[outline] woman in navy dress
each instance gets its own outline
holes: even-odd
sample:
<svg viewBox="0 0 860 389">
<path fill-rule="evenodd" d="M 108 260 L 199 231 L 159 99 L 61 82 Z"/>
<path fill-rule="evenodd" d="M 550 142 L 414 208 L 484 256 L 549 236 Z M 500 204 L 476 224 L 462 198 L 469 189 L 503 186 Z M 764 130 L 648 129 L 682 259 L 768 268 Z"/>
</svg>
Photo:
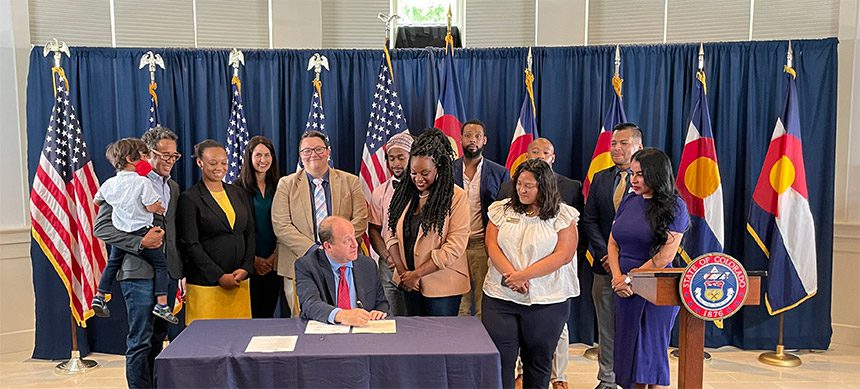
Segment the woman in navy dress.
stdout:
<svg viewBox="0 0 860 389">
<path fill-rule="evenodd" d="M 670 374 L 667 351 L 671 330 L 679 308 L 656 306 L 632 292 L 631 283 L 628 272 L 635 269 L 650 269 L 670 267 L 689 223 L 689 218 L 685 204 L 675 190 L 675 181 L 670 160 L 664 152 L 653 148 L 646 148 L 635 153 L 630 166 L 631 187 L 635 193 L 627 195 L 620 203 L 611 232 L 608 245 L 608 259 L 612 275 L 612 286 L 617 295 L 615 299 L 615 328 L 614 367 L 617 383 L 624 388 L 667 388 L 670 384 Z"/>
</svg>

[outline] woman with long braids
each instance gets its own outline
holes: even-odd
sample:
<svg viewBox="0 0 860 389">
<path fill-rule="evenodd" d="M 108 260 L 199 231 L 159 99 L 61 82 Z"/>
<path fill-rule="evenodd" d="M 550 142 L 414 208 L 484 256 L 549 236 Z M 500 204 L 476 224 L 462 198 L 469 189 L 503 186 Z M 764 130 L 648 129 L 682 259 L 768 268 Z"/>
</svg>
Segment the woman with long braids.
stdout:
<svg viewBox="0 0 860 389">
<path fill-rule="evenodd" d="M 577 222 L 580 214 L 576 209 L 561 202 L 554 173 L 548 163 L 541 159 L 531 159 L 522 163 L 515 172 L 513 179 L 516 192 L 511 198 L 494 202 L 488 209 L 489 222 L 486 229 L 486 243 L 491 265 L 483 286 L 484 297 L 482 321 L 495 345 L 500 351 L 503 388 L 515 388 L 514 372 L 518 353 L 523 361 L 523 388 L 548 388 L 553 356 L 559 336 L 569 316 L 569 299 L 580 295 L 575 256 L 578 241 Z"/>
<path fill-rule="evenodd" d="M 393 232 L 385 241 L 395 265 L 395 273 L 392 280 L 404 290 L 407 316 L 457 316 L 461 295 L 470 290 L 467 261 L 465 251 L 470 231 L 468 201 L 465 191 L 454 185 L 452 166 L 454 152 L 448 139 L 441 131 L 435 128 L 427 128 L 413 143 L 410 161 L 410 180 L 406 180 L 395 190 L 389 208 L 389 229 Z"/>
<path fill-rule="evenodd" d="M 685 203 L 677 193 L 671 162 L 665 153 L 655 148 L 644 148 L 633 155 L 631 165 L 631 186 L 635 193 L 625 197 L 619 205 L 608 243 L 608 260 L 612 276 L 612 287 L 617 295 L 615 299 L 615 323 L 614 368 L 617 384 L 625 388 L 668 388 L 670 384 L 670 374 L 667 350 L 672 327 L 679 308 L 668 306 L 656 306 L 632 292 L 631 280 L 627 273 L 635 269 L 656 269 L 670 267 L 689 223 L 689 217 Z"/>
</svg>

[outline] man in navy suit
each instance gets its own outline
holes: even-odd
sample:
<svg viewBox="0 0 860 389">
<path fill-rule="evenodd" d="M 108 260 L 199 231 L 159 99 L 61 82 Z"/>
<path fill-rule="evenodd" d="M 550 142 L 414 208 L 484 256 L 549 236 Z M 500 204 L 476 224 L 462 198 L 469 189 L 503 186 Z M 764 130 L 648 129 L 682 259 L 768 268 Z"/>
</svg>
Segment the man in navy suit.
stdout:
<svg viewBox="0 0 860 389">
<path fill-rule="evenodd" d="M 471 315 L 474 300 L 474 309 L 476 317 L 481 315 L 482 288 L 488 269 L 488 256 L 484 240 L 484 233 L 488 220 L 487 210 L 491 203 L 495 201 L 502 183 L 509 180 L 509 174 L 504 167 L 482 156 L 483 150 L 487 142 L 484 123 L 477 120 L 469 120 L 461 128 L 461 138 L 463 149 L 463 157 L 454 161 L 454 182 L 465 190 L 468 199 L 470 215 L 470 237 L 466 251 L 470 275 L 471 291 L 463 295 L 459 309 L 459 315 Z"/>
<path fill-rule="evenodd" d="M 566 323 L 562 330 L 553 358 L 551 374 L 552 389 L 568 388 L 565 373 L 568 364 L 569 330 Z M 559 193 L 562 201 L 582 213 L 584 201 L 582 191 L 582 185 L 580 181 L 571 179 L 560 174 L 554 173 Z M 539 138 L 532 141 L 527 148 L 529 159 L 541 159 L 553 166 L 555 155 L 553 144 L 547 138 Z M 498 195 L 499 200 L 515 195 L 514 182 L 509 180 L 502 185 Z M 577 260 L 582 258 L 586 245 L 582 243 L 584 238 L 580 238 L 580 246 L 577 250 Z M 517 363 L 517 382 L 521 382 L 522 364 Z M 573 314 L 574 308 L 579 306 L 575 304 L 570 307 Z"/>
<path fill-rule="evenodd" d="M 593 277 L 592 293 L 598 325 L 599 345 L 598 361 L 599 365 L 598 378 L 601 382 L 596 389 L 616 388 L 613 370 L 614 320 L 613 300 L 615 294 L 612 289 L 607 259 L 607 244 L 617 208 L 621 200 L 629 191 L 630 185 L 629 166 L 634 153 L 643 148 L 641 130 L 634 123 L 622 123 L 613 127 L 611 157 L 615 166 L 598 172 L 593 177 L 581 222 L 581 229 L 587 238 L 592 264 Z"/>
<path fill-rule="evenodd" d="M 389 308 L 378 274 L 375 261 L 359 253 L 354 228 L 349 220 L 337 215 L 324 218 L 317 229 L 321 244 L 319 248 L 298 259 L 295 265 L 297 292 L 300 304 L 301 318 L 316 321 L 357 326 L 367 325 L 368 321 L 384 319 L 387 315 Z"/>
</svg>

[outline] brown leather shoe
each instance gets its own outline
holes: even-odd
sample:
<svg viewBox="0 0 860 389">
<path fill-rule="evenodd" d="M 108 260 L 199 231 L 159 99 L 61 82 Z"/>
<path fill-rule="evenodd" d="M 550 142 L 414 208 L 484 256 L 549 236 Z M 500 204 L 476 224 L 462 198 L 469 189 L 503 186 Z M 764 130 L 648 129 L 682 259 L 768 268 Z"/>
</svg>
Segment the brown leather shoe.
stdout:
<svg viewBox="0 0 860 389">
<path fill-rule="evenodd" d="M 515 389 L 523 389 L 523 377 L 522 375 L 518 375 L 515 379 L 514 386 Z"/>
<path fill-rule="evenodd" d="M 553 389 L 569 389 L 568 383 L 565 381 L 554 381 L 551 386 L 552 388 Z"/>
</svg>

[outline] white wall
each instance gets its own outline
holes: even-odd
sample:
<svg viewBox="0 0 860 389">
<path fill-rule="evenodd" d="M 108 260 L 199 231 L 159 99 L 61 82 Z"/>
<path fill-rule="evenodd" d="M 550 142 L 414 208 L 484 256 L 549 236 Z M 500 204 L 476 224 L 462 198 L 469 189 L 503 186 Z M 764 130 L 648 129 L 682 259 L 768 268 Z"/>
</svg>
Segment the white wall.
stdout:
<svg viewBox="0 0 860 389">
<path fill-rule="evenodd" d="M 539 0 L 537 4 L 536 19 L 536 46 L 568 46 L 585 44 L 587 27 L 586 18 L 588 8 L 586 0 Z"/>
<path fill-rule="evenodd" d="M 860 195 L 860 180 L 855 179 L 860 176 L 860 8 L 857 1 L 842 1 L 840 5 L 839 34 L 839 85 L 837 105 L 837 141 L 834 222 L 833 292 L 832 304 L 833 343 L 860 345 L 860 303 L 858 303 L 857 282 L 860 277 L 860 263 L 857 259 L 860 255 Z"/>
<path fill-rule="evenodd" d="M 278 48 L 318 48 L 322 46 L 322 36 L 321 0 L 272 0 L 272 25 L 273 47 Z"/>
<path fill-rule="evenodd" d="M 29 224 L 26 164 L 25 154 L 26 142 L 25 92 L 29 50 L 29 28 L 27 2 L 18 0 L 0 0 L 0 119 L 0 182 L 4 183 L 0 188 L 0 198 L 4 204 L 0 208 L 0 313 L 0 352 L 8 352 L 33 349 L 35 315 L 33 309 L 19 309 L 34 305 L 32 273 L 29 255 Z"/>
</svg>

